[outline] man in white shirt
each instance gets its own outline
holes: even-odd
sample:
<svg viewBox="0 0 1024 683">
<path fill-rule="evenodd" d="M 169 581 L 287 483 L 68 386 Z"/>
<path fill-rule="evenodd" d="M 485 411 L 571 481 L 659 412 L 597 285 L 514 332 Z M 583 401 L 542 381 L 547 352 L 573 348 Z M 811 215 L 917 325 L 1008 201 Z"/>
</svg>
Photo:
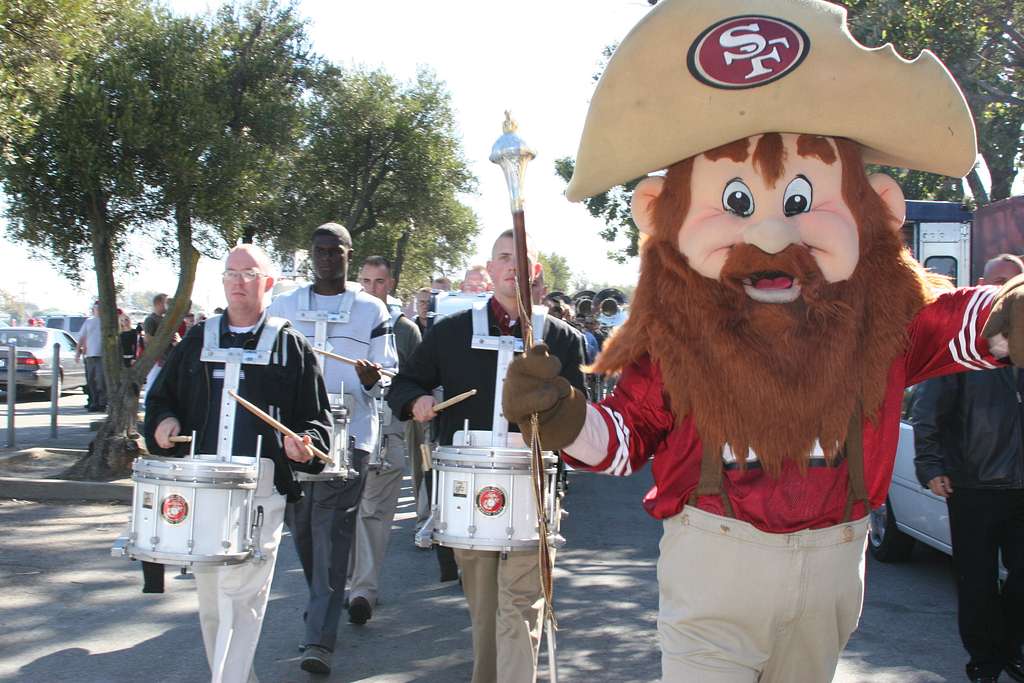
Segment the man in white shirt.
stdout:
<svg viewBox="0 0 1024 683">
<path fill-rule="evenodd" d="M 81 329 L 75 357 L 76 363 L 84 354 L 85 360 L 86 382 L 86 388 L 88 396 L 87 408 L 88 412 L 105 412 L 107 401 L 105 377 L 102 354 L 102 338 L 101 321 L 99 315 L 100 302 L 96 301 L 92 308 L 92 314 L 83 324 Z"/>
<path fill-rule="evenodd" d="M 366 459 L 379 440 L 379 422 L 372 392 L 380 377 L 379 368 L 397 368 L 397 356 L 388 310 L 382 301 L 346 283 L 352 243 L 347 229 L 333 222 L 318 227 L 312 234 L 310 251 L 315 283 L 276 298 L 268 309 L 271 314 L 288 319 L 315 347 L 359 361 L 356 367 L 320 356 L 328 393 L 348 395 L 351 408 L 348 429 L 351 445 L 351 467 L 357 475 L 342 480 L 338 475 L 298 475 L 305 496 L 299 501 L 288 505 L 286 515 L 310 591 L 305 617 L 304 653 L 299 666 L 312 673 L 330 673 L 340 617 L 344 607 L 345 584 L 358 511 L 365 480 Z"/>
</svg>

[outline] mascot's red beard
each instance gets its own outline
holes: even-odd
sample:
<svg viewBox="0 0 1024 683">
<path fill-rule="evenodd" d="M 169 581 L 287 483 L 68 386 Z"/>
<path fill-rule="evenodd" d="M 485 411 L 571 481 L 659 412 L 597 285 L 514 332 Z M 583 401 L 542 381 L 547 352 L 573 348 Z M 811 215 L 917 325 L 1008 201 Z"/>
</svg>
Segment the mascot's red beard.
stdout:
<svg viewBox="0 0 1024 683">
<path fill-rule="evenodd" d="M 702 440 L 716 450 L 728 443 L 741 460 L 752 449 L 767 472 L 776 476 L 787 461 L 805 465 L 816 439 L 831 459 L 843 444 L 856 402 L 862 401 L 865 416 L 874 417 L 883 400 L 889 367 L 905 346 L 907 324 L 930 297 L 931 280 L 906 253 L 897 232 L 888 227 L 889 214 L 867 184 L 854 143 L 839 141 L 840 156 L 858 172 L 852 181 L 844 174 L 844 191 L 861 230 L 861 257 L 851 279 L 828 284 L 808 250 L 796 244 L 773 256 L 747 244 L 734 246 L 718 281 L 707 278 L 691 269 L 675 244 L 675 232 L 666 221 L 644 247 L 640 278 L 627 323 L 609 340 L 594 366 L 596 372 L 617 372 L 644 355 L 650 355 L 661 371 L 667 396 L 678 421 L 691 416 Z M 745 293 L 742 282 L 756 272 L 785 272 L 798 280 L 802 296 L 790 304 L 757 303 Z M 687 190 L 665 197 L 666 215 L 686 215 L 690 163 L 682 162 L 669 170 L 668 183 Z"/>
</svg>

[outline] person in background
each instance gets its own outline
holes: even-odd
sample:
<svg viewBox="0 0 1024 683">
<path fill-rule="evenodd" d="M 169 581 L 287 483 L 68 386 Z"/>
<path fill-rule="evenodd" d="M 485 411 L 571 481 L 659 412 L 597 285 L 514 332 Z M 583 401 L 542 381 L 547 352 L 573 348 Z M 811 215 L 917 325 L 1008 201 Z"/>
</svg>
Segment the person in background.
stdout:
<svg viewBox="0 0 1024 683">
<path fill-rule="evenodd" d="M 438 277 L 433 279 L 431 285 L 432 289 L 446 292 L 451 291 L 451 281 L 447 277 L 443 276 Z"/>
<path fill-rule="evenodd" d="M 958 621 L 961 640 L 970 657 L 965 670 L 970 681 L 995 682 L 1003 670 L 1014 680 L 1024 682 L 1024 660 L 1021 649 L 1024 621 L 1024 429 L 1021 398 L 1024 393 L 1024 377 L 1017 368 L 1008 367 L 940 377 L 923 382 L 915 389 L 911 414 L 914 427 L 916 475 L 923 486 L 947 501 L 958 599 Z M 1024 263 L 1014 255 L 1003 254 L 988 261 L 979 283 L 1000 286 L 1024 271 Z M 999 586 L 999 558 L 1009 572 L 1001 590 Z"/>
<path fill-rule="evenodd" d="M 422 288 L 415 293 L 416 318 L 414 322 L 420 330 L 421 335 L 425 334 L 430 325 L 428 316 L 430 303 L 432 293 L 430 288 Z"/>
<path fill-rule="evenodd" d="M 146 346 L 152 343 L 168 308 L 168 295 L 164 293 L 159 293 L 152 298 L 152 312 L 143 320 L 143 341 Z M 162 354 L 154 363 L 148 372 L 143 390 L 147 391 L 153 384 L 163 365 L 166 354 Z"/>
<path fill-rule="evenodd" d="M 117 309 L 119 324 L 119 341 L 122 363 L 126 367 L 131 367 L 134 363 L 139 354 L 139 333 L 137 329 L 133 327 L 129 316 L 122 311 L 122 309 Z"/>
<path fill-rule="evenodd" d="M 490 291 L 492 284 L 485 266 L 481 265 L 472 265 L 466 272 L 460 287 L 461 293 L 471 293 L 476 294 Z"/>
<path fill-rule="evenodd" d="M 422 431 L 414 421 L 400 421 L 387 408 L 381 422 L 382 442 L 380 447 L 384 464 L 381 468 L 367 472 L 356 524 L 355 547 L 349 589 L 349 621 L 360 626 L 370 619 L 377 602 L 380 579 L 407 461 L 415 463 L 420 459 L 419 446 L 422 441 Z M 385 302 L 395 285 L 389 260 L 380 256 L 372 256 L 365 259 L 359 274 L 359 283 L 365 292 Z M 418 327 L 398 311 L 391 311 L 391 319 L 398 355 L 399 367 L 408 362 L 422 338 Z M 413 467 L 414 493 L 419 496 L 415 473 L 418 468 Z"/>
<path fill-rule="evenodd" d="M 102 355 L 102 338 L 101 323 L 99 315 L 100 302 L 96 301 L 92 308 L 92 314 L 83 324 L 81 329 L 75 357 L 76 362 L 85 356 L 85 365 L 88 399 L 87 412 L 105 412 L 107 404 L 106 386 Z"/>
</svg>

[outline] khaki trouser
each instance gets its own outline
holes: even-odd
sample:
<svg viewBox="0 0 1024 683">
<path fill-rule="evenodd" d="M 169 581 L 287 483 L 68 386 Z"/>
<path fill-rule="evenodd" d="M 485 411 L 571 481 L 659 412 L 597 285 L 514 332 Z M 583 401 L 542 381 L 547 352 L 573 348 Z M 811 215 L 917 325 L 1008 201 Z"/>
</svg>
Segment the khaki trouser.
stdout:
<svg viewBox="0 0 1024 683">
<path fill-rule="evenodd" d="M 665 521 L 658 565 L 660 597 L 658 624 L 664 683 L 827 683 L 832 680 L 840 653 L 858 624 L 862 603 L 867 518 L 823 529 L 781 534 L 764 533 L 747 523 L 708 513 L 687 505 L 681 513 Z"/>
<path fill-rule="evenodd" d="M 541 629 L 543 597 L 539 574 L 538 554 L 536 550 L 508 553 L 507 559 L 501 559 L 499 552 L 455 549 L 454 554 L 462 573 L 463 589 L 468 601 L 472 625 L 474 664 L 472 683 L 532 683 L 536 680 L 537 658 Z"/>
<path fill-rule="evenodd" d="M 423 424 L 410 420 L 407 424 L 406 439 L 409 456 L 413 493 L 415 501 L 416 519 L 415 527 L 417 531 L 428 518 L 430 514 L 431 501 L 428 493 L 427 480 L 431 475 L 424 467 L 420 445 L 425 443 L 426 430 Z"/>
<path fill-rule="evenodd" d="M 393 431 L 380 437 L 385 439 L 383 457 L 389 468 L 380 470 L 368 470 L 365 475 L 365 482 L 356 522 L 355 543 L 350 561 L 349 598 L 364 597 L 372 607 L 377 603 L 380 575 L 383 567 L 402 483 L 407 455 L 407 423 L 401 423 L 401 433 Z"/>
</svg>

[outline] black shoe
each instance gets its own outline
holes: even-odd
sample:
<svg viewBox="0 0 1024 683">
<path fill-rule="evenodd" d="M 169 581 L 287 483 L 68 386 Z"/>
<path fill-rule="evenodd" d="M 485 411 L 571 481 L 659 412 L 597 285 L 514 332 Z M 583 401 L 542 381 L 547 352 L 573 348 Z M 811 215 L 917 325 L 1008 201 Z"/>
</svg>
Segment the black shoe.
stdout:
<svg viewBox="0 0 1024 683">
<path fill-rule="evenodd" d="M 1024 657 L 1016 656 L 1007 663 L 1004 669 L 1005 673 L 1012 679 L 1020 683 L 1024 683 Z"/>
<path fill-rule="evenodd" d="M 361 596 L 351 599 L 348 609 L 349 615 L 349 622 L 358 625 L 365 624 L 372 616 L 372 608 L 367 599 Z"/>
</svg>

